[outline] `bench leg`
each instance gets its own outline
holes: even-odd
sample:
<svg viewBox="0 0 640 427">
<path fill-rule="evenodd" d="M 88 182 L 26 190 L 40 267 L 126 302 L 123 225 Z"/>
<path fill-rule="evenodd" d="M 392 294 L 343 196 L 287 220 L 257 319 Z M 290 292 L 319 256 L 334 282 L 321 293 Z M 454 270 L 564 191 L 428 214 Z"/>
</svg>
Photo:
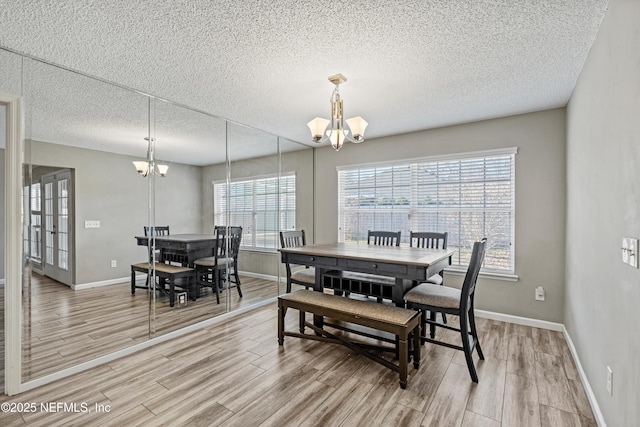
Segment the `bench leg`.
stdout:
<svg viewBox="0 0 640 427">
<path fill-rule="evenodd" d="M 302 311 L 299 311 L 299 332 L 302 334 L 304 334 L 305 328 L 306 312 Z"/>
<path fill-rule="evenodd" d="M 279 303 L 278 310 L 278 342 L 280 346 L 282 346 L 284 341 L 284 321 L 286 313 L 286 307 Z"/>
<path fill-rule="evenodd" d="M 421 342 L 420 331 L 421 329 L 419 325 L 415 327 L 412 333 L 413 343 L 413 364 L 415 369 L 419 369 L 421 354 Z"/>
<path fill-rule="evenodd" d="M 135 295 L 135 290 L 136 288 L 135 283 L 136 275 L 134 270 L 132 268 L 131 275 L 131 294 L 134 295 Z"/>
<path fill-rule="evenodd" d="M 407 385 L 408 363 L 408 341 L 406 335 L 398 340 L 399 348 L 399 356 L 398 363 L 400 388 L 405 389 Z"/>
<path fill-rule="evenodd" d="M 174 281 L 175 280 L 171 279 L 169 285 L 169 297 L 170 307 L 174 307 L 175 301 L 175 292 Z M 161 279 L 162 286 L 164 289 L 164 283 L 165 279 Z"/>
</svg>

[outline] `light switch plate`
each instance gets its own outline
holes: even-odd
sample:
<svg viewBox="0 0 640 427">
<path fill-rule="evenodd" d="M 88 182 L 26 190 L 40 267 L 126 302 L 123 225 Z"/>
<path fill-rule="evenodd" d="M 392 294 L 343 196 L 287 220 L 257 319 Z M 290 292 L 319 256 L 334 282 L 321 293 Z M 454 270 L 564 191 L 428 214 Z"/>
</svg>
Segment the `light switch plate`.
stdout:
<svg viewBox="0 0 640 427">
<path fill-rule="evenodd" d="M 100 221 L 98 220 L 85 220 L 85 228 L 100 228 Z"/>
</svg>

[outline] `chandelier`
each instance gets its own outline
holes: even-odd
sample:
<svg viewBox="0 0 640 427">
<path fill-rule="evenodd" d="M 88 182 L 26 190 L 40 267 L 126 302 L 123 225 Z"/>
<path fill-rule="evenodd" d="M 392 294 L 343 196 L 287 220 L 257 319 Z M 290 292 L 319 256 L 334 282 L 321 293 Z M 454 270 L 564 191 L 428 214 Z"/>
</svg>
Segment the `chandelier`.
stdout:
<svg viewBox="0 0 640 427">
<path fill-rule="evenodd" d="M 150 172 L 153 176 L 156 174 L 162 177 L 166 176 L 169 166 L 161 164 L 156 164 L 154 153 L 155 153 L 155 138 L 151 137 L 145 137 L 144 139 L 148 142 L 147 161 L 133 161 L 134 167 L 135 165 L 137 171 L 141 176 L 146 177 Z"/>
<path fill-rule="evenodd" d="M 346 82 L 347 78 L 343 75 L 339 73 L 329 77 L 328 80 L 335 85 L 330 101 L 331 107 L 331 120 L 318 117 L 310 121 L 307 125 L 311 131 L 313 142 L 320 143 L 330 140 L 332 146 L 337 152 L 343 145 L 345 140 L 357 143 L 364 141 L 364 131 L 368 124 L 362 117 L 356 117 L 344 120 L 343 109 L 343 102 L 339 93 L 339 85 Z M 345 129 L 345 120 L 348 127 Z M 330 128 L 327 127 L 330 123 Z"/>
</svg>

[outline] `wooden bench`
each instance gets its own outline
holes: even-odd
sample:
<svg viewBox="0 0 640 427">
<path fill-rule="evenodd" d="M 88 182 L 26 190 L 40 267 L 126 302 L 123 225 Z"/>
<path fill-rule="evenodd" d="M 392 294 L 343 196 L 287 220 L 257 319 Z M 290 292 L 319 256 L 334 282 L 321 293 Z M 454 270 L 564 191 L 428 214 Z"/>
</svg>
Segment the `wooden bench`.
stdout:
<svg viewBox="0 0 640 427">
<path fill-rule="evenodd" d="M 307 290 L 300 290 L 292 293 L 280 295 L 278 299 L 278 343 L 283 346 L 284 336 L 289 336 L 341 344 L 399 373 L 400 387 L 406 389 L 407 382 L 409 351 L 409 342 L 412 342 L 412 353 L 414 369 L 418 369 L 420 361 L 420 317 L 417 311 L 380 304 L 375 302 L 358 300 Z M 354 341 L 334 335 L 325 330 L 324 325 L 393 344 L 393 347 L 372 345 Z M 324 316 L 337 320 L 367 327 L 395 335 L 395 340 L 374 335 L 352 329 L 345 326 L 324 322 Z M 298 309 L 300 313 L 299 324 L 300 333 L 284 331 L 285 316 L 288 308 Z M 381 351 L 394 352 L 398 361 L 397 365 L 370 351 Z M 306 322 L 305 316 L 306 311 L 319 317 L 313 323 Z M 315 334 L 305 334 L 305 327 L 311 328 Z"/>
<path fill-rule="evenodd" d="M 169 298 L 170 306 L 173 307 L 175 302 L 175 283 L 177 279 L 184 278 L 187 280 L 187 285 L 189 296 L 192 300 L 196 300 L 196 275 L 195 270 L 191 268 L 161 263 L 155 263 L 155 275 L 160 278 L 161 289 L 165 289 L 165 280 L 169 280 Z M 136 286 L 136 272 L 150 274 L 150 268 L 153 267 L 153 263 L 144 262 L 131 265 L 131 292 L 134 296 L 136 288 L 148 289 L 148 286 Z"/>
</svg>

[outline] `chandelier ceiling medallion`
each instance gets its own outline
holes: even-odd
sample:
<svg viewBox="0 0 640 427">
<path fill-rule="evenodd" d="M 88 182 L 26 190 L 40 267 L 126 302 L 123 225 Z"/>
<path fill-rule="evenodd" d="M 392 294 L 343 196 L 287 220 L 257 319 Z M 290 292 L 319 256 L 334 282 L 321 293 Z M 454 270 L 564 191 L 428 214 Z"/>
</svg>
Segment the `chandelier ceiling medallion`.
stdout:
<svg viewBox="0 0 640 427">
<path fill-rule="evenodd" d="M 158 175 L 162 177 L 166 176 L 169 166 L 161 164 L 157 164 L 155 158 L 155 138 L 151 137 L 146 137 L 144 138 L 148 143 L 147 160 L 143 161 L 133 161 L 134 167 L 135 165 L 137 171 L 141 176 L 146 177 L 150 173 L 153 175 Z"/>
<path fill-rule="evenodd" d="M 356 117 L 344 120 L 343 102 L 339 93 L 339 85 L 346 82 L 347 78 L 343 75 L 339 73 L 329 77 L 328 80 L 335 85 L 330 101 L 331 107 L 331 120 L 318 117 L 310 121 L 307 125 L 311 131 L 313 142 L 320 143 L 330 140 L 332 146 L 337 152 L 343 145 L 345 140 L 357 143 L 364 141 L 364 131 L 368 124 L 362 117 Z M 345 129 L 345 121 L 348 127 Z"/>
</svg>

